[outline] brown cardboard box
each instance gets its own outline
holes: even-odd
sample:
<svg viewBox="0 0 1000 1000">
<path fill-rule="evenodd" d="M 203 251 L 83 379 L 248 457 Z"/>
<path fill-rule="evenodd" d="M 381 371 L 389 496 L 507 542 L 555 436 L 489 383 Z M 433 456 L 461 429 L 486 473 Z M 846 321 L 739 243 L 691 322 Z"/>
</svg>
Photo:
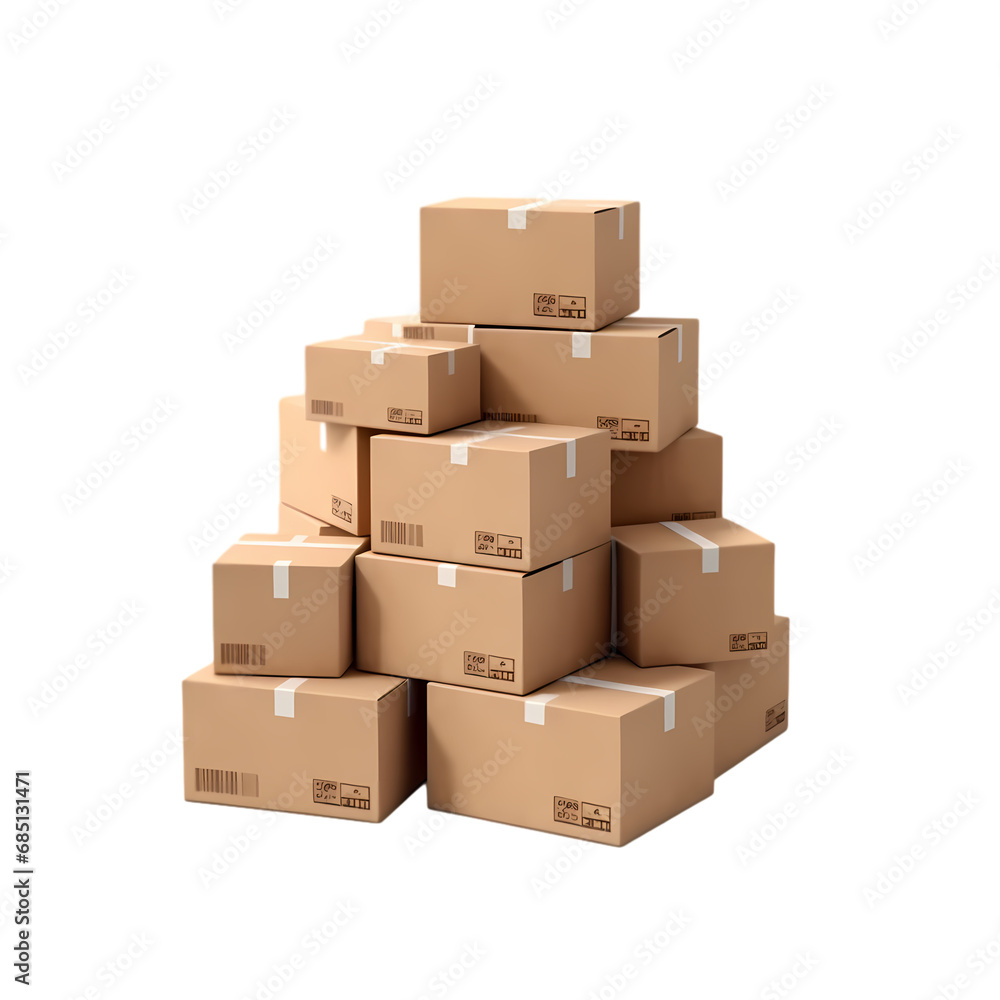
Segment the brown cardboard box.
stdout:
<svg viewBox="0 0 1000 1000">
<path fill-rule="evenodd" d="M 714 695 L 711 671 L 675 666 L 643 671 L 621 657 L 611 657 L 523 697 L 434 683 L 428 685 L 428 804 L 435 809 L 621 846 L 710 795 L 713 790 L 714 741 L 698 738 L 688 718 Z"/>
<path fill-rule="evenodd" d="M 474 327 L 472 337 L 481 350 L 481 395 L 483 418 L 607 428 L 617 448 L 640 452 L 658 452 L 698 422 L 698 392 L 684 392 L 684 385 L 697 384 L 699 321 L 689 320 L 629 318 L 592 333 L 528 329 Z"/>
<path fill-rule="evenodd" d="M 789 618 L 775 617 L 768 649 L 751 658 L 697 665 L 701 669 L 711 671 L 715 678 L 715 693 L 713 698 L 706 700 L 692 718 L 692 724 L 701 739 L 714 738 L 715 754 L 715 773 L 717 777 L 786 731 L 789 684 L 789 651 L 790 639 Z"/>
<path fill-rule="evenodd" d="M 281 442 L 284 452 L 291 456 L 281 467 L 280 490 L 282 502 L 355 535 L 370 535 L 370 438 L 375 432 L 369 429 L 306 419 L 305 397 L 283 397 L 279 409 Z"/>
<path fill-rule="evenodd" d="M 340 677 L 353 660 L 352 604 L 355 555 L 369 547 L 368 538 L 333 538 L 255 534 L 245 535 L 216 561 L 213 570 L 215 669 L 223 674 L 263 674 L 277 676 Z"/>
<path fill-rule="evenodd" d="M 189 800 L 380 822 L 425 781 L 425 697 L 420 682 L 350 671 L 336 679 L 225 676 L 215 673 L 210 665 L 183 682 L 184 767 L 185 798 Z"/>
<path fill-rule="evenodd" d="M 306 346 L 306 414 L 308 419 L 386 430 L 428 435 L 474 421 L 480 417 L 479 370 L 479 349 L 474 345 L 449 342 L 441 344 L 400 340 L 376 341 L 360 337 L 350 337 Z"/>
<path fill-rule="evenodd" d="M 336 536 L 344 538 L 356 537 L 337 527 L 296 509 L 284 503 L 279 503 L 278 534 L 283 535 Z"/>
<path fill-rule="evenodd" d="M 699 521 L 692 527 L 681 521 L 614 527 L 615 591 L 618 649 L 641 667 L 666 664 L 694 664 L 741 659 L 767 648 L 774 621 L 774 544 L 730 520 L 719 518 Z"/>
<path fill-rule="evenodd" d="M 365 321 L 363 333 L 366 338 L 380 341 L 403 340 L 433 340 L 472 343 L 471 332 L 473 328 L 470 324 L 429 323 L 422 322 L 419 315 L 402 315 L 393 317 L 371 318 Z"/>
<path fill-rule="evenodd" d="M 424 322 L 596 330 L 635 311 L 639 306 L 639 203 L 632 201 L 535 201 L 531 199 L 461 198 L 421 208 L 421 318 Z"/>
<path fill-rule="evenodd" d="M 722 513 L 723 440 L 721 436 L 696 427 L 683 434 L 663 450 L 653 453 L 646 452 L 612 451 L 611 513 L 613 526 L 645 523 L 669 520 L 694 520 L 719 517 Z"/>
<path fill-rule="evenodd" d="M 532 571 L 601 545 L 610 538 L 610 495 L 597 487 L 609 478 L 610 438 L 607 431 L 564 426 L 483 423 L 429 437 L 378 435 L 371 440 L 373 551 L 504 569 Z"/>
<path fill-rule="evenodd" d="M 528 693 L 609 653 L 610 542 L 584 553 L 532 573 L 451 564 L 366 552 L 356 558 L 357 668 L 518 694 Z"/>
</svg>

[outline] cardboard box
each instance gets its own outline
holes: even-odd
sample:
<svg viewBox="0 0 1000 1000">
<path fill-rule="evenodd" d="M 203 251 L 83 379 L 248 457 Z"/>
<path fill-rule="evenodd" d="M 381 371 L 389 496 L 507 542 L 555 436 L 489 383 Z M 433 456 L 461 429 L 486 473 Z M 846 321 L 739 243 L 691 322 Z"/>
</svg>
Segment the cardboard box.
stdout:
<svg viewBox="0 0 1000 1000">
<path fill-rule="evenodd" d="M 366 428 L 306 419 L 305 397 L 297 396 L 282 398 L 279 408 L 280 437 L 284 454 L 290 456 L 280 467 L 280 500 L 327 523 L 334 524 L 353 535 L 370 535 L 370 438 L 376 432 Z"/>
<path fill-rule="evenodd" d="M 611 657 L 524 697 L 434 683 L 428 685 L 428 804 L 433 808 L 613 845 L 623 845 L 710 795 L 713 791 L 714 741 L 698 738 L 688 718 L 713 696 L 714 682 L 710 671 L 677 666 L 642 670 L 620 657 Z"/>
<path fill-rule="evenodd" d="M 337 679 L 224 676 L 208 666 L 183 682 L 184 778 L 186 800 L 380 822 L 425 781 L 425 694 L 419 682 L 349 671 Z"/>
<path fill-rule="evenodd" d="M 723 442 L 721 436 L 696 427 L 686 432 L 660 452 L 612 451 L 611 513 L 613 526 L 639 524 L 669 520 L 695 520 L 720 517 L 722 513 Z"/>
<path fill-rule="evenodd" d="M 593 333 L 527 329 L 474 327 L 473 340 L 481 348 L 481 392 L 483 419 L 553 423 L 609 429 L 616 448 L 639 452 L 659 452 L 698 422 L 698 320 L 630 318 Z"/>
<path fill-rule="evenodd" d="M 617 648 L 634 662 L 643 667 L 667 664 L 697 664 L 740 659 L 768 649 L 774 620 L 774 544 L 730 520 L 719 518 L 700 521 L 692 527 L 681 521 L 615 527 L 613 531 L 617 581 L 616 592 Z"/>
<path fill-rule="evenodd" d="M 331 538 L 253 534 L 244 536 L 215 562 L 213 569 L 214 639 L 216 671 L 226 674 L 256 674 L 313 677 L 340 677 L 353 661 L 353 631 L 352 627 L 354 556 L 369 547 L 368 538 Z"/>
<path fill-rule="evenodd" d="M 361 337 L 350 337 L 306 346 L 306 415 L 308 419 L 385 430 L 427 435 L 478 420 L 480 415 L 480 372 L 478 347 L 467 343 L 419 343 L 401 340 L 377 341 Z"/>
<path fill-rule="evenodd" d="M 787 730 L 788 721 L 789 667 L 790 630 L 788 617 L 775 617 L 769 648 L 751 658 L 698 665 L 699 669 L 704 669 L 713 673 L 715 680 L 715 697 L 705 701 L 691 721 L 701 739 L 714 739 L 715 753 L 715 773 L 717 777 Z"/>
<path fill-rule="evenodd" d="M 357 668 L 518 694 L 527 693 L 607 655 L 610 649 L 610 542 L 533 573 L 451 564 L 366 552 L 356 558 Z"/>
<path fill-rule="evenodd" d="M 607 431 L 563 426 L 482 423 L 430 437 L 379 435 L 372 438 L 372 551 L 503 569 L 533 571 L 603 544 L 610 536 L 610 493 L 597 487 L 609 478 L 610 438 Z"/>
<path fill-rule="evenodd" d="M 352 538 L 352 534 L 283 503 L 279 503 L 278 528 L 278 535 L 305 535 L 312 536 Z"/>
<path fill-rule="evenodd" d="M 639 309 L 639 203 L 632 201 L 535 201 L 531 199 L 461 198 L 421 208 L 421 318 L 424 322 L 596 330 Z"/>
</svg>

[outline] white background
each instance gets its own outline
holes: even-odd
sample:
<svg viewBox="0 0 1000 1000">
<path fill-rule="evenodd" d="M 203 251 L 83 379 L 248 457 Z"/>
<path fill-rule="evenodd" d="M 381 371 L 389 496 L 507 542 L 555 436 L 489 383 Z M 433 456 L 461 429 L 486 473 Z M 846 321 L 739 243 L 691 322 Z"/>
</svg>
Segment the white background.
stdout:
<svg viewBox="0 0 1000 1000">
<path fill-rule="evenodd" d="M 959 996 L 996 996 L 1000 966 L 976 964 L 977 948 L 1000 953 L 995 642 L 1000 637 L 995 499 L 997 323 L 997 6 L 984 0 L 908 0 L 892 26 L 893 0 L 658 3 L 588 0 L 549 17 L 558 0 L 400 0 L 363 48 L 345 49 L 381 3 L 68 2 L 47 19 L 41 1 L 14 0 L 2 12 L 2 377 L 5 784 L 16 767 L 34 771 L 35 987 L 45 997 L 437 996 L 772 997 L 929 997 L 964 974 Z M 805 631 L 794 649 L 790 732 L 719 781 L 714 797 L 621 851 L 426 811 L 421 791 L 380 826 L 185 804 L 182 798 L 180 680 L 210 660 L 210 562 L 242 532 L 276 530 L 277 398 L 302 390 L 302 345 L 359 330 L 363 317 L 413 311 L 418 295 L 418 206 L 462 194 L 536 198 L 544 194 L 642 200 L 643 314 L 702 318 L 702 425 L 726 437 L 726 512 L 778 543 L 778 609 Z M 232 347 L 225 342 L 261 299 L 283 286 L 285 301 Z M 281 282 L 289 268 L 304 267 L 321 237 L 339 246 L 296 290 Z M 117 449 L 124 457 L 81 503 L 65 499 Z M 954 653 L 920 693 L 902 691 L 949 642 Z M 292 120 L 251 159 L 246 149 L 278 110 Z M 13 930 L 10 890 L 0 890 L 6 978 Z M 664 948 L 644 946 L 674 915 L 684 924 Z M 198 874 L 225 854 L 236 859 L 209 885 Z M 240 168 L 218 192 L 211 179 L 233 159 Z M 87 134 L 104 118 L 111 126 L 87 156 Z M 217 192 L 202 211 L 184 213 L 198 193 Z M 204 546 L 196 542 L 212 518 L 223 528 Z M 357 912 L 330 936 L 340 905 Z M 781 316 L 765 311 L 782 296 L 794 302 Z M 111 287 L 99 314 L 86 300 Z M 124 616 L 103 651 L 100 632 Z M 466 955 L 459 981 L 447 970 Z"/>
</svg>

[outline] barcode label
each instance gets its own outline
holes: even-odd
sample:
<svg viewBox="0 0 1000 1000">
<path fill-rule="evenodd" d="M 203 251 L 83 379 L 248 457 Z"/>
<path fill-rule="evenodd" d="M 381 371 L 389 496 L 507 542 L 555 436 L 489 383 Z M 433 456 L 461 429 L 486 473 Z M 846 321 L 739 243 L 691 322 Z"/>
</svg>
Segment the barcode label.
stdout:
<svg viewBox="0 0 1000 1000">
<path fill-rule="evenodd" d="M 418 547 L 423 547 L 423 525 L 399 521 L 381 520 L 381 541 L 388 544 L 403 545 Z"/>
<path fill-rule="evenodd" d="M 534 423 L 538 421 L 537 415 L 533 414 L 510 411 L 494 410 L 486 410 L 482 412 L 482 419 L 487 420 L 494 420 L 503 422 Z"/>
<path fill-rule="evenodd" d="M 262 644 L 232 643 L 221 643 L 220 659 L 221 665 L 253 666 L 260 667 L 266 666 L 266 646 Z"/>
<path fill-rule="evenodd" d="M 257 774 L 230 770 L 203 768 L 195 768 L 195 791 L 216 794 L 232 795 L 242 797 L 257 797 L 259 793 L 259 779 Z"/>
<path fill-rule="evenodd" d="M 422 326 L 403 326 L 402 333 L 404 339 L 435 339 L 434 327 Z"/>
<path fill-rule="evenodd" d="M 343 403 L 326 400 L 321 400 L 313 399 L 311 402 L 311 411 L 313 415 L 343 417 Z"/>
</svg>

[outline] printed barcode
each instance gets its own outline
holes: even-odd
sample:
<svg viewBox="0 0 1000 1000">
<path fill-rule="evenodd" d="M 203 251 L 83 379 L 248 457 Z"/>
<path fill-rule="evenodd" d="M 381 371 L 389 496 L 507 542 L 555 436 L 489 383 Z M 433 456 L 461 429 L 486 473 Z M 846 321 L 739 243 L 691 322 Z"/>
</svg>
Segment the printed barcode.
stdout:
<svg viewBox="0 0 1000 1000">
<path fill-rule="evenodd" d="M 258 797 L 259 782 L 258 774 L 219 769 L 201 768 L 195 768 L 195 791 L 217 794 L 235 795 L 242 797 Z"/>
<path fill-rule="evenodd" d="M 419 547 L 423 547 L 423 525 L 398 521 L 391 521 L 381 520 L 381 539 L 382 543 Z"/>
<path fill-rule="evenodd" d="M 266 646 L 262 644 L 230 643 L 222 643 L 220 657 L 222 665 L 255 666 L 262 667 L 266 665 Z"/>
<path fill-rule="evenodd" d="M 435 339 L 434 327 L 422 326 L 404 326 L 402 331 L 404 339 Z"/>
<path fill-rule="evenodd" d="M 326 400 L 321 400 L 313 399 L 311 402 L 311 412 L 315 415 L 343 417 L 343 403 Z"/>
<path fill-rule="evenodd" d="M 482 412 L 482 419 L 487 420 L 495 420 L 504 422 L 533 423 L 537 422 L 537 415 L 510 411 L 488 410 Z"/>
</svg>

